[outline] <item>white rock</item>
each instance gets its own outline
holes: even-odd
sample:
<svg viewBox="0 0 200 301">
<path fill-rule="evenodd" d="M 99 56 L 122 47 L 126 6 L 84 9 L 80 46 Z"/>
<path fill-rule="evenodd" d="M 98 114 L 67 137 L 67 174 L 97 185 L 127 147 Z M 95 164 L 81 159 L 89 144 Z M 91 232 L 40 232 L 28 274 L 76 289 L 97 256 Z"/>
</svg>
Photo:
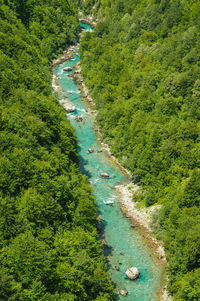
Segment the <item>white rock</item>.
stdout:
<svg viewBox="0 0 200 301">
<path fill-rule="evenodd" d="M 72 71 L 72 68 L 70 67 L 66 67 L 62 70 L 65 71 Z"/>
<path fill-rule="evenodd" d="M 128 277 L 129 279 L 133 280 L 138 278 L 140 274 L 139 270 L 135 267 L 132 267 L 128 269 L 125 273 Z"/>
<path fill-rule="evenodd" d="M 122 296 L 126 296 L 128 293 L 128 291 L 123 289 L 121 291 L 120 289 L 120 293 Z"/>
<path fill-rule="evenodd" d="M 75 111 L 75 105 L 67 100 L 63 99 L 64 100 L 59 100 L 59 102 L 63 107 L 67 113 L 71 113 Z"/>
<path fill-rule="evenodd" d="M 103 201 L 105 205 L 110 205 L 111 207 L 114 203 L 114 201 L 113 200 L 106 200 L 108 201 Z"/>
<path fill-rule="evenodd" d="M 109 175 L 106 173 L 100 173 L 100 176 L 104 178 L 109 178 Z"/>
</svg>

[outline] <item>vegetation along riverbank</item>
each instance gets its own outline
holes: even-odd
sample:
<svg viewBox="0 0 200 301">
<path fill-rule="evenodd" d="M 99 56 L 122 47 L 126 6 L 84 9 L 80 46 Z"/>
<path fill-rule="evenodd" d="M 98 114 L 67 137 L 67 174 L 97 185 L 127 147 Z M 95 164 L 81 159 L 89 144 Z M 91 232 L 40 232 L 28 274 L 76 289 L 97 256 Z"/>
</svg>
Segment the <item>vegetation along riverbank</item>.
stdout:
<svg viewBox="0 0 200 301">
<path fill-rule="evenodd" d="M 56 98 L 52 96 L 51 77 L 51 61 L 62 53 L 65 47 L 75 43 L 79 29 L 77 10 L 71 1 L 0 1 L 0 143 L 0 301 L 19 300 L 60 300 L 116 300 L 107 270 L 101 244 L 97 240 L 97 225 L 95 200 L 87 178 L 80 173 L 77 145 L 75 134 Z"/>
<path fill-rule="evenodd" d="M 168 264 L 167 270 L 169 278 L 168 289 L 173 295 L 175 300 L 196 300 L 200 299 L 199 282 L 200 268 L 199 264 L 200 202 L 200 174 L 199 170 L 200 154 L 199 150 L 200 88 L 199 77 L 200 73 L 199 58 L 200 6 L 199 1 L 144 1 L 116 1 L 101 1 L 98 17 L 99 21 L 93 33 L 87 33 L 81 44 L 81 66 L 84 80 L 96 105 L 98 113 L 97 118 L 104 141 L 109 144 L 111 151 L 123 166 L 131 172 L 135 183 L 140 186 L 141 191 L 136 200 L 139 206 L 144 203 L 146 206 L 159 205 L 161 209 L 154 216 L 153 229 L 159 239 L 163 240 Z"/>
</svg>

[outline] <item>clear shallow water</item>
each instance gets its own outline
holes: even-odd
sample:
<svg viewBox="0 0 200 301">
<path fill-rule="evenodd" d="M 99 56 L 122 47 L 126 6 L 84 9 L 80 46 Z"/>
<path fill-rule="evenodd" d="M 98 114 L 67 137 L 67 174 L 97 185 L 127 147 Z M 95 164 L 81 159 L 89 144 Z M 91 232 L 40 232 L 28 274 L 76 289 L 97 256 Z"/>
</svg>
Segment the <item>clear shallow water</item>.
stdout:
<svg viewBox="0 0 200 301">
<path fill-rule="evenodd" d="M 75 54 L 73 60 L 65 62 L 57 67 L 54 71 L 58 76 L 59 82 L 64 92 L 64 96 L 73 102 L 76 107 L 75 112 L 67 115 L 73 127 L 75 128 L 79 145 L 79 155 L 81 159 L 81 171 L 87 175 L 94 190 L 101 219 L 104 231 L 104 236 L 107 243 L 106 254 L 109 260 L 108 265 L 111 277 L 116 286 L 116 292 L 119 300 L 134 301 L 151 301 L 156 300 L 155 292 L 159 287 L 162 269 L 152 258 L 140 237 L 137 231 L 131 228 L 131 224 L 123 215 L 118 206 L 118 198 L 114 188 L 119 182 L 124 183 L 128 183 L 128 179 L 120 170 L 116 165 L 109 160 L 105 153 L 98 153 L 99 147 L 93 127 L 93 118 L 87 113 L 87 105 L 81 98 L 77 85 L 71 78 L 66 75 L 72 72 L 63 72 L 63 68 L 68 66 L 72 67 L 79 60 L 79 56 Z M 141 274 L 137 280 L 133 281 L 128 280 L 125 274 L 126 269 L 132 266 L 136 266 L 140 270 Z M 128 289 L 128 294 L 125 298 L 119 295 L 119 289 Z M 100 177 L 100 172 L 105 172 L 110 175 L 110 179 L 104 179 Z M 103 204 L 108 200 L 113 200 L 115 205 L 111 206 Z M 75 119 L 76 116 L 81 116 L 84 120 L 78 123 Z M 86 24 L 81 24 L 86 30 L 91 31 L 91 27 Z M 94 153 L 88 154 L 88 148 L 94 148 Z M 115 266 L 119 266 L 120 271 L 115 270 Z M 124 255 L 120 255 L 120 252 L 124 252 Z M 63 98 L 62 94 L 59 98 Z"/>
</svg>

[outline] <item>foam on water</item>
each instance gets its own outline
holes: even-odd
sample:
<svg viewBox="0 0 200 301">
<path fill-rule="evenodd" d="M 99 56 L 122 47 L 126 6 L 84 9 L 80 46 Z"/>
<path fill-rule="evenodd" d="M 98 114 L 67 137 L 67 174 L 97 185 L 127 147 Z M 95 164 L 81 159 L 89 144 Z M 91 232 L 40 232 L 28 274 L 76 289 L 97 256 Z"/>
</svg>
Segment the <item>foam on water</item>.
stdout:
<svg viewBox="0 0 200 301">
<path fill-rule="evenodd" d="M 75 90 L 68 90 L 67 93 L 70 94 L 80 94 L 80 91 L 78 90 L 79 91 Z"/>
<path fill-rule="evenodd" d="M 64 72 L 64 70 L 61 70 L 58 74 L 59 76 L 63 74 Z"/>
<path fill-rule="evenodd" d="M 81 108 L 77 108 L 78 111 L 81 112 L 86 112 L 86 110 Z"/>
<path fill-rule="evenodd" d="M 106 251 L 109 261 L 108 266 L 112 280 L 116 286 L 116 292 L 118 300 L 141 301 L 151 301 L 156 300 L 155 292 L 160 286 L 160 281 L 162 269 L 154 260 L 150 253 L 147 249 L 137 231 L 131 228 L 129 220 L 124 217 L 118 205 L 118 197 L 115 191 L 114 186 L 120 183 L 128 183 L 128 178 L 124 176 L 117 166 L 109 160 L 107 156 L 102 152 L 98 152 L 99 148 L 93 128 L 93 118 L 86 112 L 87 106 L 78 94 L 78 88 L 75 82 L 64 74 L 60 74 L 63 68 L 68 66 L 71 67 L 80 59 L 76 53 L 73 60 L 65 62 L 57 67 L 54 72 L 60 75 L 59 84 L 61 85 L 65 95 L 73 102 L 76 107 L 75 112 L 68 114 L 68 117 L 77 116 L 82 116 L 85 120 L 81 122 L 76 122 L 75 118 L 70 118 L 70 122 L 76 131 L 79 145 L 79 153 L 81 161 L 80 166 L 82 172 L 86 174 L 89 178 L 90 183 L 94 190 L 96 198 L 102 225 L 104 230 L 104 235 L 108 246 Z M 133 281 L 128 280 L 125 274 L 126 269 L 132 266 L 136 266 L 140 270 L 141 274 L 137 280 Z M 119 289 L 128 289 L 128 294 L 125 298 L 119 295 Z M 109 174 L 111 178 L 105 179 L 100 177 L 100 172 L 105 172 Z M 114 200 L 113 207 L 103 203 L 109 200 Z M 87 150 L 92 147 L 95 151 L 89 154 Z M 120 271 L 115 270 L 115 266 L 120 266 Z M 89 25 L 83 25 L 89 30 Z M 69 94 L 69 91 L 74 91 L 74 94 Z M 119 253 L 124 252 L 124 257 Z"/>
</svg>

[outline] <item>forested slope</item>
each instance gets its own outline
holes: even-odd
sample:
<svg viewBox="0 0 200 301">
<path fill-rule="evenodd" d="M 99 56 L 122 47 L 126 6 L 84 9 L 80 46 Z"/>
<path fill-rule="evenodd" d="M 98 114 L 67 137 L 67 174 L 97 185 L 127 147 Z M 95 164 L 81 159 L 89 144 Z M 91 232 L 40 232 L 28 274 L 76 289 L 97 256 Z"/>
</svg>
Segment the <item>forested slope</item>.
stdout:
<svg viewBox="0 0 200 301">
<path fill-rule="evenodd" d="M 101 301 L 114 300 L 111 283 L 107 273 L 101 246 L 97 239 L 96 224 L 97 226 L 95 201 L 87 179 L 79 171 L 79 161 L 75 134 L 66 118 L 64 111 L 52 95 L 51 80 L 51 61 L 66 45 L 74 42 L 76 38 L 78 27 L 77 13 L 71 1 L 36 1 L 0 0 L 0 7 L 0 300 L 28 300 L 97 300 Z"/>
<path fill-rule="evenodd" d="M 134 181 L 140 185 L 143 192 L 140 198 L 148 206 L 157 203 L 162 204 L 162 209 L 154 222 L 154 228 L 159 236 L 164 242 L 168 263 L 169 284 L 168 288 L 177 300 L 200 300 L 200 174 L 199 170 L 200 166 L 200 53 L 200 1 L 169 0 L 102 0 L 99 15 L 100 20 L 95 29 L 94 33 L 86 33 L 81 45 L 81 63 L 84 77 L 99 110 L 98 119 L 104 139 L 111 146 L 111 150 L 124 166 L 131 171 Z"/>
<path fill-rule="evenodd" d="M 89 14 L 93 13 L 95 8 L 95 12 L 97 7 L 97 5 L 99 9 L 100 5 L 99 1 L 95 0 L 75 0 L 75 5 L 79 11 L 79 14 L 87 16 Z"/>
</svg>

